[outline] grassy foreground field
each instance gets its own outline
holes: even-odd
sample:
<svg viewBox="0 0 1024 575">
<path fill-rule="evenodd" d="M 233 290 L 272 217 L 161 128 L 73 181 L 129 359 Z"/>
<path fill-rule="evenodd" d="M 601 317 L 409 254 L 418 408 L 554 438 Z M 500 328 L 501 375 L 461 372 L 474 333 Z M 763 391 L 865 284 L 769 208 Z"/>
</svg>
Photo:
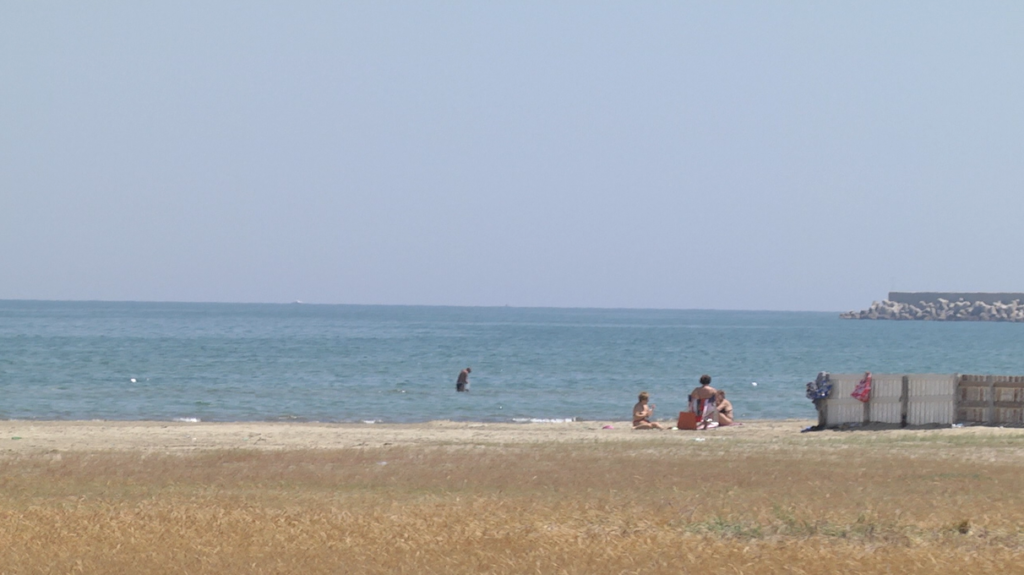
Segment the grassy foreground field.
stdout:
<svg viewBox="0 0 1024 575">
<path fill-rule="evenodd" d="M 187 573 L 191 574 L 330 573 L 700 573 L 707 574 L 828 573 L 988 574 L 1024 572 L 1024 432 L 954 435 L 938 430 L 927 433 L 827 432 L 766 440 L 652 431 L 649 440 L 598 444 L 400 446 L 322 450 L 223 450 L 168 454 L 125 451 L 15 454 L 0 457 L 0 573 Z"/>
</svg>

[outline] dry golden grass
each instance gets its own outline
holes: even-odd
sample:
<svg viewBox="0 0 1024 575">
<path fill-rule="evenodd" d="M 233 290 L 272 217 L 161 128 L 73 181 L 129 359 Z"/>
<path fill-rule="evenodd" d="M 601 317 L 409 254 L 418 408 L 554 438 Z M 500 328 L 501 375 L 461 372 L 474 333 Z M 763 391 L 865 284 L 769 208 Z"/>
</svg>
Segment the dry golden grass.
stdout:
<svg viewBox="0 0 1024 575">
<path fill-rule="evenodd" d="M 865 434 L 834 434 L 824 441 L 677 441 L 664 433 L 641 445 L 560 445 L 469 448 L 400 448 L 273 452 L 225 451 L 178 455 L 148 455 L 130 452 L 45 454 L 0 458 L 0 574 L 73 573 L 159 573 L 222 574 L 297 573 L 626 573 L 655 572 L 726 574 L 797 573 L 1024 573 L 1024 441 L 1023 436 L 956 439 L 885 438 Z"/>
</svg>

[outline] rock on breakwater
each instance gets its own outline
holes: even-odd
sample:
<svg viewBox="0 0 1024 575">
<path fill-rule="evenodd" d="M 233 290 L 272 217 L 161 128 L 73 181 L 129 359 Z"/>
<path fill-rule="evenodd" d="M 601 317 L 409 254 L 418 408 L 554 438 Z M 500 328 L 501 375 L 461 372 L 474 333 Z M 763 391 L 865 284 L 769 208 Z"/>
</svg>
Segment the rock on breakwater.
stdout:
<svg viewBox="0 0 1024 575">
<path fill-rule="evenodd" d="M 874 302 L 867 310 L 846 312 L 839 316 L 844 319 L 920 320 L 929 321 L 995 321 L 1024 322 L 1024 304 L 1018 298 L 1008 303 L 999 301 L 993 303 L 962 301 L 953 302 L 943 298 L 933 301 L 920 301 L 916 304 L 904 303 L 887 300 Z"/>
</svg>

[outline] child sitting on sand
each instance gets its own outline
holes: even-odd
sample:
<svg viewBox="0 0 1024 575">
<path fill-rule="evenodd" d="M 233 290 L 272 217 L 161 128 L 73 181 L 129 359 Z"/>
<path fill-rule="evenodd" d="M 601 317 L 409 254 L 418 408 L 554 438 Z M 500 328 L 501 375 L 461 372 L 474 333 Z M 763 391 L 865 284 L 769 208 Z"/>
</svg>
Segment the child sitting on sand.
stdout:
<svg viewBox="0 0 1024 575">
<path fill-rule="evenodd" d="M 633 429 L 666 429 L 657 422 L 652 422 L 649 418 L 653 415 L 654 405 L 648 405 L 649 397 L 648 392 L 644 391 L 638 395 L 639 402 L 633 407 Z"/>
</svg>

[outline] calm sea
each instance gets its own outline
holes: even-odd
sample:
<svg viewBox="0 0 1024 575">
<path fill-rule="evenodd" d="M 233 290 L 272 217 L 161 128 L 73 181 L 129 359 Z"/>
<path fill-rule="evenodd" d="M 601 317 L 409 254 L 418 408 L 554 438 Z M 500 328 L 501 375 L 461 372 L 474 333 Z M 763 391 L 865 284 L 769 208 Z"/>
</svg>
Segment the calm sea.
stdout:
<svg viewBox="0 0 1024 575">
<path fill-rule="evenodd" d="M 414 422 L 434 420 L 499 421 L 627 419 L 638 391 L 649 390 L 658 415 L 667 419 L 685 407 L 687 394 L 704 372 L 713 376 L 713 385 L 726 390 L 740 419 L 814 417 L 813 406 L 804 397 L 804 386 L 820 369 L 835 372 L 1024 374 L 1024 324 L 855 321 L 837 319 L 837 313 L 726 311 L 484 308 L 387 306 L 0 301 L 0 419 L 63 419 L 247 421 Z M 467 365 L 473 368 L 470 393 L 454 393 L 455 376 Z"/>
</svg>

